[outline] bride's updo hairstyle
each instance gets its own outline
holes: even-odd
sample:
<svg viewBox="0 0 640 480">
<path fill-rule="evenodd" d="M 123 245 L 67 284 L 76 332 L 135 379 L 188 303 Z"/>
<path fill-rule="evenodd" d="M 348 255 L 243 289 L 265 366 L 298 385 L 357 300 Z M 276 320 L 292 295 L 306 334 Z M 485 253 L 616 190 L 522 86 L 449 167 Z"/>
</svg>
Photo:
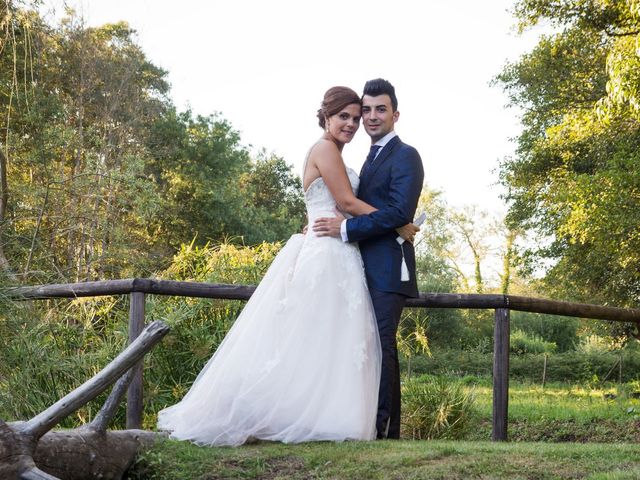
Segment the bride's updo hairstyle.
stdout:
<svg viewBox="0 0 640 480">
<path fill-rule="evenodd" d="M 324 129 L 326 123 L 326 119 L 338 113 L 347 106 L 353 104 L 361 105 L 361 100 L 357 93 L 348 87 L 340 86 L 329 88 L 325 94 L 320 109 L 318 109 L 317 115 L 319 122 L 319 126 Z"/>
</svg>

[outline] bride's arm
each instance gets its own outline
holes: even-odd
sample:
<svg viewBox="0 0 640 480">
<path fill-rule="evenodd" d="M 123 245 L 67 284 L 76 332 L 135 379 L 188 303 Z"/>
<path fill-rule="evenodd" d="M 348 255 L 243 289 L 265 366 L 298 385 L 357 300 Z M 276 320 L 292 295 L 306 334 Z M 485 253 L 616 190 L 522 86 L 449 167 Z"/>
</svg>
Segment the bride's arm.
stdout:
<svg viewBox="0 0 640 480">
<path fill-rule="evenodd" d="M 328 141 L 321 141 L 314 147 L 309 156 L 309 163 L 317 168 L 319 172 L 341 211 L 346 212 L 354 216 L 372 213 L 378 209 L 357 198 L 353 193 L 350 182 L 347 175 L 342 157 L 336 145 Z M 410 223 L 395 229 L 401 237 L 408 241 L 413 242 L 413 238 L 420 229 L 414 225 Z"/>
<path fill-rule="evenodd" d="M 309 162 L 315 165 L 336 202 L 340 210 L 348 213 L 354 216 L 372 213 L 377 209 L 357 198 L 353 193 L 340 152 L 334 143 L 327 141 L 321 141 L 315 146 L 310 155 Z"/>
</svg>

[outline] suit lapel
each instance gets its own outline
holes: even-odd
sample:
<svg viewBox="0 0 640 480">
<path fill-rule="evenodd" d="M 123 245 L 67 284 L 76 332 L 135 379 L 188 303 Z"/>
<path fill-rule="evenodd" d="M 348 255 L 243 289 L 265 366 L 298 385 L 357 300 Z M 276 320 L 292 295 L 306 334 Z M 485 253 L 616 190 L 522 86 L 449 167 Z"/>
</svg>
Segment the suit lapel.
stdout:
<svg viewBox="0 0 640 480">
<path fill-rule="evenodd" d="M 388 158 L 394 149 L 401 141 L 397 135 L 388 142 L 380 152 L 377 157 L 374 161 L 372 165 L 368 168 L 364 178 L 365 181 L 368 181 Z"/>
</svg>

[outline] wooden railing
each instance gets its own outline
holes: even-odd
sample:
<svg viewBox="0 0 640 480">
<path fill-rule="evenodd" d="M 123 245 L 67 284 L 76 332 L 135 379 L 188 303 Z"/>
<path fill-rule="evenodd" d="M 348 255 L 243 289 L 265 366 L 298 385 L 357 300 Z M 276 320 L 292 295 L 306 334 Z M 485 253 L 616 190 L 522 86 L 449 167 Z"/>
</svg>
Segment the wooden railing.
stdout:
<svg viewBox="0 0 640 480">
<path fill-rule="evenodd" d="M 422 308 L 495 309 L 493 371 L 493 395 L 492 440 L 506 442 L 508 423 L 510 310 L 626 322 L 640 323 L 640 309 L 629 309 L 508 295 L 462 294 L 441 293 L 421 293 L 419 298 L 407 300 L 407 307 Z M 129 342 L 133 341 L 141 332 L 145 323 L 145 299 L 147 294 L 222 299 L 248 300 L 255 290 L 255 286 L 199 283 L 135 278 L 131 279 L 22 287 L 5 290 L 3 294 L 15 299 L 24 299 L 70 298 L 109 295 L 130 295 Z M 127 428 L 140 428 L 142 423 L 143 400 L 142 377 L 142 363 L 136 367 L 134 379 L 129 387 L 127 399 Z"/>
</svg>

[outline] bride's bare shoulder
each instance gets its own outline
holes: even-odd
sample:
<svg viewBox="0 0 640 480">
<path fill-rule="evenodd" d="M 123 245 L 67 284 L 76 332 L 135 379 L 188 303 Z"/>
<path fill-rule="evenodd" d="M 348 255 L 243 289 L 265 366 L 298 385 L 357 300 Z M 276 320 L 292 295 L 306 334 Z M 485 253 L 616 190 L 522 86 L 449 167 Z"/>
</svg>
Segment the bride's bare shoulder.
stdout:
<svg viewBox="0 0 640 480">
<path fill-rule="evenodd" d="M 338 159 L 342 157 L 339 150 L 335 143 L 325 139 L 320 139 L 313 145 L 310 151 L 309 157 L 315 161 L 321 161 L 325 160 Z"/>
</svg>

